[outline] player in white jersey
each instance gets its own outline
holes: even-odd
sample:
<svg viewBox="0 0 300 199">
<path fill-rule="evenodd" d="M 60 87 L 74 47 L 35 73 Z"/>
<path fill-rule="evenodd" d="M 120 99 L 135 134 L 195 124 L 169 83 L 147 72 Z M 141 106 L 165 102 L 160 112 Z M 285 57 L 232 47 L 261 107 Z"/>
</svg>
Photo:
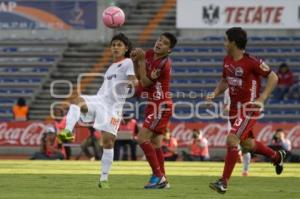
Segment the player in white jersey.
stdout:
<svg viewBox="0 0 300 199">
<path fill-rule="evenodd" d="M 100 176 L 99 185 L 100 188 L 109 188 L 108 179 L 109 172 L 112 164 L 114 152 L 113 148 L 116 137 L 117 131 L 119 127 L 121 119 L 123 106 L 129 91 L 130 85 L 135 84 L 136 80 L 132 61 L 129 57 L 132 48 L 131 41 L 123 34 L 121 33 L 114 36 L 111 41 L 111 49 L 113 60 L 113 62 L 107 70 L 104 76 L 104 81 L 101 87 L 98 91 L 96 95 L 81 95 L 74 100 L 70 106 L 67 116 L 65 129 L 57 136 L 63 142 L 70 141 L 74 138 L 72 132 L 76 124 L 79 120 L 86 123 L 94 122 L 93 127 L 102 132 L 103 149 L 103 153 L 101 161 L 102 167 L 102 171 Z"/>
</svg>

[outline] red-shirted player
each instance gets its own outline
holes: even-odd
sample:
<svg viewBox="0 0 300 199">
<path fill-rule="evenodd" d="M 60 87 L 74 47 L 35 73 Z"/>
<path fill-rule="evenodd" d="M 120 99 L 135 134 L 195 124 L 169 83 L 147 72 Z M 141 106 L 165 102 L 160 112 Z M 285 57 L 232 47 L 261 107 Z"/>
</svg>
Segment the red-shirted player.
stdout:
<svg viewBox="0 0 300 199">
<path fill-rule="evenodd" d="M 251 130 L 260 114 L 259 108 L 261 109 L 265 101 L 277 84 L 278 79 L 276 74 L 270 70 L 269 66 L 259 59 L 255 58 L 244 52 L 247 41 L 247 33 L 241 28 L 235 27 L 227 30 L 226 33 L 224 46 L 228 54 L 224 59 L 223 68 L 223 76 L 213 93 L 212 93 L 207 96 L 207 100 L 210 101 L 222 93 L 228 88 L 231 101 L 229 114 L 232 127 L 227 137 L 226 143 L 227 145 L 227 153 L 225 159 L 225 163 L 222 178 L 209 185 L 213 190 L 223 194 L 226 192 L 228 182 L 234 168 L 238 155 L 238 144 L 240 143 L 243 151 L 264 155 L 271 159 L 275 166 L 277 174 L 281 174 L 283 170 L 283 161 L 286 155 L 285 151 L 275 151 L 259 142 L 254 139 L 254 136 Z M 262 93 L 259 93 L 261 85 L 260 76 L 267 78 L 267 83 Z"/>
<path fill-rule="evenodd" d="M 165 175 L 163 151 L 161 147 L 162 145 L 163 135 L 166 131 L 169 120 L 172 114 L 172 100 L 169 95 L 169 84 L 171 76 L 171 61 L 168 56 L 178 41 L 173 34 L 167 32 L 160 35 L 153 49 L 149 50 L 145 53 L 142 49 L 136 49 L 132 51 L 131 56 L 134 63 L 135 71 L 137 77 L 143 90 L 141 96 L 142 98 L 146 98 L 148 103 L 145 109 L 145 120 L 143 126 L 138 135 L 137 140 L 144 153 L 149 164 L 152 169 L 153 174 L 148 183 L 143 187 L 146 189 L 169 188 L 169 184 L 166 179 Z"/>
</svg>

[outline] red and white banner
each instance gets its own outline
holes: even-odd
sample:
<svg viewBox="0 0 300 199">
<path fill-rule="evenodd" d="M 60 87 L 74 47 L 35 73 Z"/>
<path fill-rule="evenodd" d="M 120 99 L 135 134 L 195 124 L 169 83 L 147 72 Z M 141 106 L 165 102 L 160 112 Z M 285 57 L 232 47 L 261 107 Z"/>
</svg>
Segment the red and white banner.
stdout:
<svg viewBox="0 0 300 199">
<path fill-rule="evenodd" d="M 203 0 L 177 0 L 177 28 L 194 28 L 217 29 L 226 29 L 235 26 L 242 26 L 243 28 L 254 29 L 300 29 L 300 1 L 296 0 L 258 0 L 254 1 L 244 0 L 234 0 L 236 1 L 220 0 L 209 1 Z"/>
<path fill-rule="evenodd" d="M 43 131 L 44 133 L 48 126 L 54 126 L 54 124 L 38 121 L 30 121 L 26 122 L 0 122 L 0 146 L 21 146 L 28 147 L 39 146 L 41 142 L 41 138 Z M 89 133 L 88 129 L 83 127 L 78 127 L 75 129 L 76 133 L 76 138 L 75 142 L 80 143 L 83 139 L 87 137 Z"/>
<path fill-rule="evenodd" d="M 184 145 L 188 143 L 192 138 L 192 129 L 200 129 L 203 131 L 204 135 L 208 140 L 210 147 L 225 147 L 225 142 L 227 133 L 228 123 L 220 123 L 208 122 L 204 123 L 202 122 L 196 123 L 172 123 L 171 126 L 172 136 L 178 139 L 179 145 Z M 256 123 L 253 129 L 253 131 L 257 140 L 267 144 L 270 142 L 273 136 L 276 129 L 280 128 L 284 129 L 286 133 L 286 137 L 290 140 L 293 148 L 300 148 L 300 123 Z"/>
<path fill-rule="evenodd" d="M 26 147 L 35 146 L 39 146 L 42 133 L 43 133 L 48 126 L 53 124 L 43 122 L 35 121 L 29 122 L 0 122 L 0 146 L 22 146 Z M 204 133 L 204 136 L 208 139 L 210 147 L 224 147 L 227 133 L 227 123 L 202 122 L 186 123 L 180 122 L 182 123 L 171 123 L 170 127 L 172 132 L 172 136 L 177 138 L 180 145 L 184 145 L 188 143 L 192 138 L 192 129 L 202 129 Z M 300 148 L 300 123 L 257 123 L 253 129 L 257 140 L 261 141 L 268 144 L 277 128 L 283 128 L 286 132 L 286 137 L 291 140 L 292 148 Z M 80 143 L 83 139 L 87 137 L 89 133 L 88 129 L 84 127 L 76 127 L 76 138 L 75 142 Z"/>
</svg>

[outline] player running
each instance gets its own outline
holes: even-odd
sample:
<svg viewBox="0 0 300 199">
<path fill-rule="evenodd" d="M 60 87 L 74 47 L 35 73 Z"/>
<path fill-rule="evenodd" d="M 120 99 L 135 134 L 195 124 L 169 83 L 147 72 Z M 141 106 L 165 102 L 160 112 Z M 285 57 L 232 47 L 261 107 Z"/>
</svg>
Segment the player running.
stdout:
<svg viewBox="0 0 300 199">
<path fill-rule="evenodd" d="M 114 152 L 113 148 L 119 126 L 121 119 L 123 106 L 129 91 L 129 84 L 134 84 L 136 80 L 132 61 L 129 57 L 132 49 L 132 45 L 129 39 L 123 34 L 121 33 L 114 36 L 111 41 L 110 45 L 113 61 L 107 70 L 104 76 L 104 81 L 101 87 L 98 91 L 96 95 L 81 95 L 74 100 L 70 106 L 66 120 L 66 127 L 57 137 L 62 141 L 69 141 L 73 139 L 73 135 L 72 132 L 76 123 L 80 120 L 86 123 L 94 122 L 93 127 L 102 132 L 103 149 L 103 153 L 101 161 L 102 166 L 102 170 L 98 186 L 101 188 L 109 188 L 108 177 L 113 160 Z"/>
<path fill-rule="evenodd" d="M 176 37 L 170 33 L 166 32 L 161 34 L 155 44 L 154 48 L 145 52 L 141 49 L 134 49 L 131 54 L 131 57 L 134 63 L 134 68 L 142 90 L 141 97 L 147 99 L 147 105 L 145 109 L 145 120 L 142 128 L 138 134 L 138 138 L 137 140 L 144 153 L 149 164 L 152 170 L 152 175 L 148 183 L 143 188 L 148 189 L 168 188 L 169 184 L 165 176 L 164 159 L 162 147 L 163 134 L 167 131 L 167 126 L 172 114 L 172 100 L 169 94 L 169 90 L 171 75 L 171 61 L 168 55 L 171 53 L 177 42 Z"/>
<path fill-rule="evenodd" d="M 223 194 L 227 191 L 228 182 L 237 160 L 238 154 L 238 144 L 240 144 L 244 152 L 251 152 L 269 157 L 275 166 L 277 174 L 281 174 L 283 170 L 283 162 L 286 155 L 285 151 L 275 151 L 259 142 L 255 140 L 251 130 L 260 114 L 260 111 L 265 101 L 270 95 L 276 85 L 278 80 L 277 76 L 270 68 L 267 64 L 260 59 L 255 58 L 244 52 L 247 42 L 247 34 L 242 28 L 238 27 L 227 29 L 226 33 L 224 46 L 228 54 L 224 59 L 223 68 L 223 76 L 213 93 L 210 94 L 206 97 L 209 102 L 225 91 L 228 87 L 231 101 L 229 114 L 232 127 L 227 137 L 226 143 L 227 145 L 227 153 L 225 159 L 225 164 L 222 177 L 215 182 L 208 185 L 219 193 Z M 259 93 L 261 85 L 260 76 L 267 78 L 267 82 L 265 88 L 261 94 Z"/>
</svg>

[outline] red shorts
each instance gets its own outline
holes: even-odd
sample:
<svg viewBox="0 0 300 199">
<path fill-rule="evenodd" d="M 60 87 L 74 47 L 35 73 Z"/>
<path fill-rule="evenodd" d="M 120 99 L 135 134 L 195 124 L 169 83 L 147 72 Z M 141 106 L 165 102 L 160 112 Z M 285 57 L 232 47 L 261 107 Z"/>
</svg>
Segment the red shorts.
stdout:
<svg viewBox="0 0 300 199">
<path fill-rule="evenodd" d="M 229 114 L 231 119 L 230 118 L 231 128 L 230 133 L 237 135 L 240 139 L 240 140 L 244 140 L 250 137 L 250 138 L 254 138 L 254 134 L 252 130 L 252 129 L 260 115 L 260 112 L 257 107 L 253 107 L 253 104 L 252 107 L 250 106 L 247 107 L 248 109 L 232 110 L 231 109 Z"/>
<path fill-rule="evenodd" d="M 163 134 L 166 132 L 168 125 L 170 119 L 172 115 L 172 103 L 168 102 L 169 103 L 165 103 L 157 104 L 157 106 L 149 105 L 145 108 L 145 120 L 143 124 L 143 127 L 148 129 L 154 133 L 157 134 Z"/>
</svg>

